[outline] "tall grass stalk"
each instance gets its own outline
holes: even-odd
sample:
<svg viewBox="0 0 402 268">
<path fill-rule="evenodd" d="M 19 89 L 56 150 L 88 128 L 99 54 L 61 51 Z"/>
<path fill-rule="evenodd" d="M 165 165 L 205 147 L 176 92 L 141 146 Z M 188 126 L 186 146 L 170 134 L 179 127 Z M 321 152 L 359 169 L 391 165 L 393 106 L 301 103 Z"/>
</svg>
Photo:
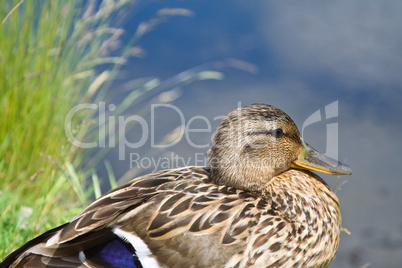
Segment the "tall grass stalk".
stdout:
<svg viewBox="0 0 402 268">
<path fill-rule="evenodd" d="M 67 221 L 86 205 L 92 192 L 83 180 L 86 176 L 80 168 L 84 156 L 68 142 L 64 130 L 64 123 L 66 115 L 73 106 L 80 102 L 94 100 L 105 80 L 114 78 L 112 72 L 106 77 L 99 76 L 95 69 L 101 64 L 107 69 L 116 70 L 114 66 L 124 63 L 127 59 L 123 56 L 113 57 L 107 52 L 115 45 L 116 35 L 121 35 L 122 30 L 111 27 L 113 19 L 124 11 L 132 2 L 120 0 L 104 1 L 98 6 L 97 1 L 44 0 L 40 1 L 4 1 L 0 6 L 0 81 L 0 178 L 0 259 L 30 238 L 41 232 Z M 79 115 L 74 118 L 76 130 L 85 136 L 87 126 L 80 123 L 94 115 Z"/>
</svg>

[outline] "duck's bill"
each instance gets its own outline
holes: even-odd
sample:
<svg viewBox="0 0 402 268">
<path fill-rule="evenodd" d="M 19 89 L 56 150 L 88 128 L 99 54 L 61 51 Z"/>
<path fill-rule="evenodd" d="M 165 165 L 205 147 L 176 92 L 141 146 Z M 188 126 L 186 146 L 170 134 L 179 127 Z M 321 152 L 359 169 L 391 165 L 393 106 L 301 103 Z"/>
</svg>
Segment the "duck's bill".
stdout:
<svg viewBox="0 0 402 268">
<path fill-rule="evenodd" d="M 291 167 L 295 168 L 311 170 L 321 172 L 326 174 L 335 175 L 348 175 L 352 174 L 352 170 L 345 164 L 321 154 L 314 149 L 305 142 L 302 150 L 295 161 L 292 162 Z"/>
</svg>

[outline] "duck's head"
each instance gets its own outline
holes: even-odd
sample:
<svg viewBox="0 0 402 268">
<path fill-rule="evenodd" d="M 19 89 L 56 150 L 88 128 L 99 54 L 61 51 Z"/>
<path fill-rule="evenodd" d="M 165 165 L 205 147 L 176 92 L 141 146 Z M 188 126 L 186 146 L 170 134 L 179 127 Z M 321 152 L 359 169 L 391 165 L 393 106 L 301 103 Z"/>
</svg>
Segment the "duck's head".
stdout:
<svg viewBox="0 0 402 268">
<path fill-rule="evenodd" d="M 308 169 L 334 175 L 348 175 L 352 173 L 349 167 L 337 161 L 320 154 L 302 140 L 297 127 L 291 118 L 285 113 L 274 106 L 263 104 L 255 104 L 245 107 L 239 108 L 228 114 L 221 123 L 214 138 L 214 142 L 208 153 L 212 179 L 217 183 L 251 191 L 262 191 L 271 178 L 291 168 Z"/>
</svg>

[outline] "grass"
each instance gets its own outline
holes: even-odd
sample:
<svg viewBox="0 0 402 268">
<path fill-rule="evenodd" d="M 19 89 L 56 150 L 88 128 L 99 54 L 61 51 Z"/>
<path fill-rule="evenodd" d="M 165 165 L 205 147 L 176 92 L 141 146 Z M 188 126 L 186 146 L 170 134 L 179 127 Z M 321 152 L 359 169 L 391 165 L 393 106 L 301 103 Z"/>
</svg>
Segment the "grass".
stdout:
<svg viewBox="0 0 402 268">
<path fill-rule="evenodd" d="M 191 16 L 192 12 L 182 9 L 162 9 L 149 21 L 141 23 L 129 43 L 117 52 L 113 51 L 123 32 L 112 24 L 125 15 L 136 2 L 123 0 L 86 1 L 58 0 L 44 0 L 40 1 L 6 1 L 0 5 L 0 108 L 0 182 L 0 261 L 9 253 L 40 233 L 68 221 L 90 202 L 91 196 L 100 196 L 100 182 L 95 169 L 101 164 L 105 164 L 109 181 L 113 188 L 117 185 L 111 165 L 103 160 L 108 148 L 95 151 L 81 149 L 73 146 L 68 140 L 65 133 L 65 118 L 72 107 L 79 103 L 89 102 L 96 103 L 105 99 L 111 82 L 115 79 L 120 67 L 140 50 L 136 45 L 142 36 L 171 15 Z M 132 91 L 117 108 L 115 114 L 123 114 L 131 106 L 141 102 L 147 94 L 155 95 L 178 86 L 202 79 L 220 79 L 220 73 L 204 71 L 209 66 L 200 66 L 163 81 L 156 79 L 136 79 L 125 84 Z M 98 126 L 94 125 L 97 114 L 93 113 L 77 113 L 72 123 L 75 136 L 81 139 L 98 137 L 95 132 Z"/>
<path fill-rule="evenodd" d="M 87 1 L 84 14 L 80 11 L 83 4 L 79 1 L 60 0 L 56 1 L 47 0 L 43 1 L 5 1 L 0 7 L 0 18 L 6 18 L 0 26 L 0 109 L 2 113 L 0 120 L 0 259 L 39 233 L 68 221 L 88 203 L 93 190 L 83 179 L 88 171 L 80 170 L 85 155 L 68 142 L 64 130 L 64 123 L 66 115 L 71 108 L 79 102 L 94 101 L 102 91 L 96 70 L 101 61 L 105 69 L 110 69 L 108 78 L 112 79 L 116 66 L 125 60 L 124 56 L 112 57 L 105 52 L 114 44 L 110 41 L 120 30 L 111 27 L 112 17 L 121 13 L 123 9 L 130 4 L 126 1 L 105 1 L 98 7 L 95 1 Z M 77 115 L 73 123 L 76 127 L 93 115 Z M 77 128 L 83 137 L 88 134 L 89 127 L 82 126 Z"/>
</svg>

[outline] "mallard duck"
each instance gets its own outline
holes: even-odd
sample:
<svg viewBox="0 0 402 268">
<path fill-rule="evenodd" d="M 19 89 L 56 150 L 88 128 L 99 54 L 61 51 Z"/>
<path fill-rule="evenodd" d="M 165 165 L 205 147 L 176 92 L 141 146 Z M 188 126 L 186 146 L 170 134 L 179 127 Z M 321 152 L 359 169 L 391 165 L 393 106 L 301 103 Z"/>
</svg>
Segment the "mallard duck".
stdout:
<svg viewBox="0 0 402 268">
<path fill-rule="evenodd" d="M 136 178 L 102 196 L 69 222 L 37 237 L 12 253 L 1 263 L 1 267 L 303 267 L 327 267 L 333 259 L 338 248 L 341 225 L 341 217 L 338 198 L 321 178 L 308 170 L 338 175 L 352 174 L 350 168 L 343 164 L 320 154 L 302 140 L 296 125 L 288 115 L 279 109 L 265 104 L 255 104 L 237 109 L 224 118 L 217 131 L 212 146 L 208 152 L 209 167 L 190 166 L 165 170 Z"/>
</svg>

